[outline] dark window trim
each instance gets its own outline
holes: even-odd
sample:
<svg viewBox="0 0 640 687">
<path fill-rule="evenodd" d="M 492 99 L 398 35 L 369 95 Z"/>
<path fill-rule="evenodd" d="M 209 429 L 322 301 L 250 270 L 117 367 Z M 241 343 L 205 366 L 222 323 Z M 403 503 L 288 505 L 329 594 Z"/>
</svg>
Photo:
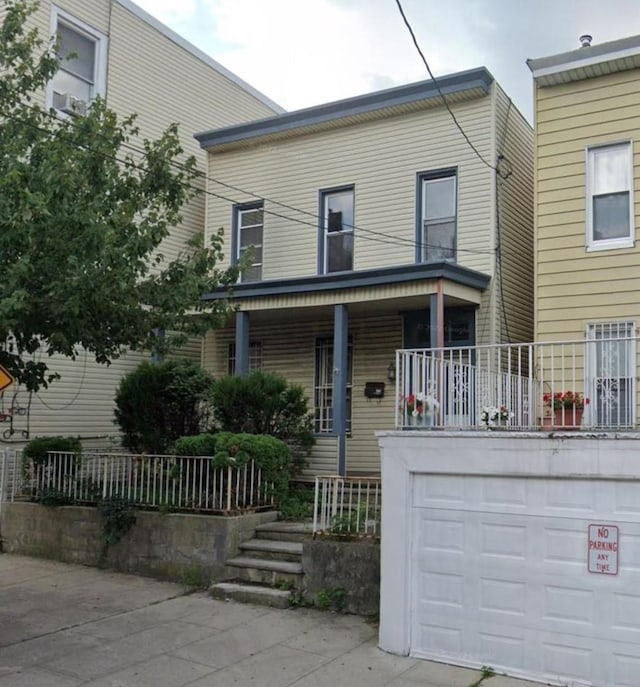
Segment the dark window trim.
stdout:
<svg viewBox="0 0 640 687">
<path fill-rule="evenodd" d="M 423 253 L 422 228 L 422 185 L 425 180 L 431 180 L 455 176 L 456 180 L 455 209 L 456 209 L 455 220 L 455 232 L 456 256 L 452 262 L 457 263 L 458 202 L 459 186 L 460 179 L 458 166 L 419 172 L 416 175 L 415 214 L 415 263 L 437 262 L 439 261 L 424 261 L 422 257 Z"/>
<path fill-rule="evenodd" d="M 233 204 L 232 209 L 232 221 L 231 244 L 231 256 L 230 265 L 233 266 L 238 263 L 238 248 L 239 238 L 238 234 L 239 228 L 239 224 L 238 220 L 240 211 L 255 209 L 263 209 L 263 268 L 264 266 L 264 234 L 265 230 L 264 213 L 264 201 L 253 201 L 251 202 Z"/>
<path fill-rule="evenodd" d="M 318 249 L 317 272 L 319 275 L 330 274 L 345 274 L 353 271 L 353 265 L 351 270 L 347 270 L 342 272 L 334 272 L 330 273 L 325 271 L 325 230 L 324 225 L 325 221 L 324 212 L 324 200 L 327 195 L 334 193 L 345 191 L 352 191 L 353 195 L 353 221 L 354 249 L 355 247 L 355 184 L 347 184 L 338 186 L 325 188 L 318 190 Z M 354 262 L 355 260 L 355 249 L 354 251 Z"/>
</svg>

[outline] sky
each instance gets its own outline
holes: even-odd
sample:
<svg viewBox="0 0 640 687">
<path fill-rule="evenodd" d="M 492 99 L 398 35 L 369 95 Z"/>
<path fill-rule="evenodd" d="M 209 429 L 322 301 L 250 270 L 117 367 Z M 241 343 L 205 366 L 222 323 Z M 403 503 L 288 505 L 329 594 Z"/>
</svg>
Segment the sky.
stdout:
<svg viewBox="0 0 640 687">
<path fill-rule="evenodd" d="M 134 0 L 137 4 L 287 110 L 297 109 L 429 78 L 393 0 Z M 640 0 L 402 0 L 403 7 L 435 77 L 481 66 L 486 66 L 531 123 L 532 119 L 532 78 L 525 59 L 547 56 L 579 48 L 579 35 L 591 33 L 594 44 L 640 33 Z"/>
</svg>

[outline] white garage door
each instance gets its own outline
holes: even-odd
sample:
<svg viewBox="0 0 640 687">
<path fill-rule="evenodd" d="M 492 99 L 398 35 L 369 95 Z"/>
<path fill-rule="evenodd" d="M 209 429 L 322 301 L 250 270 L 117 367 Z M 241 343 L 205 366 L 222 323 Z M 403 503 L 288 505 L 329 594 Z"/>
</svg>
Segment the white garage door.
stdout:
<svg viewBox="0 0 640 687">
<path fill-rule="evenodd" d="M 563 683 L 609 687 L 638 687 L 640 683 L 640 486 L 637 482 L 435 475 L 416 475 L 413 484 L 413 506 L 410 644 L 412 655 L 475 665 L 479 662 L 514 674 Z M 618 575 L 588 573 L 587 563 L 588 527 L 593 523 L 619 526 Z"/>
</svg>

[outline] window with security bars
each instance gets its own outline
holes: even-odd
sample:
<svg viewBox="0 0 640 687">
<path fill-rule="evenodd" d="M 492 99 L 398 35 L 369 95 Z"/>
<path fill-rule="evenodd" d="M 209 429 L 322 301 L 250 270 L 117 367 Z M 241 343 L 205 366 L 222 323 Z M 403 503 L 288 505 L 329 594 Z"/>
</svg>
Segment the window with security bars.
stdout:
<svg viewBox="0 0 640 687">
<path fill-rule="evenodd" d="M 320 338 L 316 340 L 315 355 L 314 400 L 314 432 L 319 433 L 333 433 L 333 370 L 334 366 L 333 339 L 329 338 Z M 347 432 L 351 432 L 352 384 L 352 359 L 353 355 L 352 342 L 348 342 L 348 362 L 346 400 L 346 418 Z"/>
<path fill-rule="evenodd" d="M 635 389 L 636 329 L 634 322 L 608 322 L 591 324 L 587 327 L 586 384 L 586 393 L 590 400 L 591 424 L 597 427 L 608 428 L 629 428 L 635 424 Z"/>
<path fill-rule="evenodd" d="M 251 341 L 249 344 L 249 372 L 253 372 L 262 369 L 262 342 L 258 341 Z M 228 375 L 235 375 L 236 363 L 236 346 L 235 342 L 230 342 L 228 348 Z"/>
<path fill-rule="evenodd" d="M 263 253 L 264 210 L 262 204 L 257 204 L 250 207 L 236 208 L 236 238 L 237 246 L 236 257 L 239 261 L 247 252 L 251 256 L 249 264 L 243 269 L 241 276 L 241 282 L 248 282 L 259 281 L 262 279 Z"/>
</svg>

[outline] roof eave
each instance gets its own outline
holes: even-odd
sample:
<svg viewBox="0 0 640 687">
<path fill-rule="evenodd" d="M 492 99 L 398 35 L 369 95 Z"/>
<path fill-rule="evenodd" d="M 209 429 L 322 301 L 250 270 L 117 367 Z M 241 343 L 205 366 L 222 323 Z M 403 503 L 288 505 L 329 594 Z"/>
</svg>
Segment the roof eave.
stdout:
<svg viewBox="0 0 640 687">
<path fill-rule="evenodd" d="M 439 98 L 440 94 L 433 81 L 422 81 L 415 83 L 340 100 L 228 127 L 197 133 L 195 137 L 204 149 L 280 133 L 291 132 L 322 123 L 336 122 L 341 119 L 400 105 Z M 483 67 L 438 78 L 438 86 L 444 94 L 457 94 L 466 91 L 480 90 L 485 94 L 489 93 L 494 78 L 486 68 Z"/>
</svg>

